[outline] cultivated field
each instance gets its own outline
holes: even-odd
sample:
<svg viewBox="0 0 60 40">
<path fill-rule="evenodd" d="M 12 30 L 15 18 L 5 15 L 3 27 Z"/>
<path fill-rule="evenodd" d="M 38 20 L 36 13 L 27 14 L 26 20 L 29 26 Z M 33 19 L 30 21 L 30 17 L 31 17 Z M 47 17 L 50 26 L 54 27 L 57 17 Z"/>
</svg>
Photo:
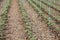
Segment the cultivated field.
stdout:
<svg viewBox="0 0 60 40">
<path fill-rule="evenodd" d="M 58 0 L 0 0 L 0 40 L 60 40 L 60 0 L 56 1 Z"/>
</svg>

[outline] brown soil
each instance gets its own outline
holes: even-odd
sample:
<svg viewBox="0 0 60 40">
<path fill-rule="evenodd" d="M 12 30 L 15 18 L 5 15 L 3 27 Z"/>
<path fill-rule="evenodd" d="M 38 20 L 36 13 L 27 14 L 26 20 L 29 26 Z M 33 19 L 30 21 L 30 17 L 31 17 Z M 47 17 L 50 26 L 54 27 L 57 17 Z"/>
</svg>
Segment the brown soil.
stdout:
<svg viewBox="0 0 60 40">
<path fill-rule="evenodd" d="M 27 11 L 27 14 L 30 20 L 32 25 L 32 29 L 34 33 L 34 36 L 36 36 L 37 40 L 58 40 L 58 38 L 55 39 L 55 35 L 49 31 L 48 27 L 47 29 L 47 24 L 43 21 L 40 20 L 43 18 L 39 17 L 38 19 L 38 13 L 34 11 L 34 10 L 29 4 L 26 0 L 22 0 L 24 6 L 26 11 Z"/>
<path fill-rule="evenodd" d="M 10 9 L 8 13 L 8 18 L 7 22 L 8 22 L 6 27 L 7 31 L 6 29 L 5 32 L 6 37 L 5 35 L 6 39 L 7 40 L 26 40 L 26 36 L 24 30 L 25 27 L 23 26 L 24 24 L 22 20 L 22 13 L 20 13 L 19 5 L 18 4 L 18 0 L 11 0 L 11 4 Z"/>
</svg>

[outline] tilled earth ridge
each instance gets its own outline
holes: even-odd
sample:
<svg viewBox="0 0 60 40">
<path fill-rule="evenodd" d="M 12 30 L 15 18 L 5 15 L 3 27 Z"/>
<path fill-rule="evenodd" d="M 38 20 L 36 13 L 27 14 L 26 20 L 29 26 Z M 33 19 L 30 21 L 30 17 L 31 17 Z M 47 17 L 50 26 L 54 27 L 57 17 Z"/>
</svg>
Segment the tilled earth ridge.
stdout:
<svg viewBox="0 0 60 40">
<path fill-rule="evenodd" d="M 6 36 L 6 40 L 26 40 L 25 32 L 24 29 L 25 29 L 24 24 L 22 20 L 22 13 L 20 13 L 19 5 L 18 4 L 18 0 L 11 0 L 11 3 L 10 8 L 8 14 L 7 26 L 6 27 L 7 30 L 5 30 L 5 36 L 6 34 L 5 38 Z"/>
</svg>

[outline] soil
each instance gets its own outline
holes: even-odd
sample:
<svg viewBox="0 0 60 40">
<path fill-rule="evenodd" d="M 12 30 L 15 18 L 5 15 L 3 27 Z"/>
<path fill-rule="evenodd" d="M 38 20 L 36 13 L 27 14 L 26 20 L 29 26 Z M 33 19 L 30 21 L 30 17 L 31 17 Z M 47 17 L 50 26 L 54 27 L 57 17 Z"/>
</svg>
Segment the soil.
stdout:
<svg viewBox="0 0 60 40">
<path fill-rule="evenodd" d="M 8 18 L 6 28 L 8 30 L 5 30 L 5 36 L 6 40 L 26 40 L 25 29 L 24 24 L 22 18 L 22 13 L 20 13 L 19 5 L 18 4 L 18 0 L 11 0 L 11 3 L 10 8 L 8 14 Z"/>
</svg>

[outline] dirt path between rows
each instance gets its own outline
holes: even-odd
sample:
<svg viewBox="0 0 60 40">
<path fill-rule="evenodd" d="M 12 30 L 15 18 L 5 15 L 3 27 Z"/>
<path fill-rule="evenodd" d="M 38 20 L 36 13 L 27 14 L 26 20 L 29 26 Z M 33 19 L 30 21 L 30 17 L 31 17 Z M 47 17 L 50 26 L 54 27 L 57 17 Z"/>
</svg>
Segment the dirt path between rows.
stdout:
<svg viewBox="0 0 60 40">
<path fill-rule="evenodd" d="M 7 19 L 8 22 L 6 28 L 8 30 L 5 30 L 5 36 L 6 34 L 5 38 L 6 36 L 6 40 L 26 40 L 26 38 L 24 30 L 24 25 L 22 19 L 22 14 L 18 11 L 20 11 L 18 3 L 18 0 L 11 0 L 11 4 L 10 9 L 8 13 L 8 21 Z"/>
<path fill-rule="evenodd" d="M 34 11 L 35 10 L 31 7 L 33 6 L 30 6 L 28 2 L 26 0 L 22 0 L 24 6 L 26 11 L 27 11 L 27 13 L 32 25 L 32 29 L 34 33 L 35 37 L 36 35 L 37 40 L 58 40 L 58 38 L 55 39 L 55 35 L 49 31 L 49 29 L 47 27 L 47 23 L 46 25 L 45 21 L 41 21 L 42 18 L 40 16 L 38 19 L 38 13 Z"/>
</svg>

